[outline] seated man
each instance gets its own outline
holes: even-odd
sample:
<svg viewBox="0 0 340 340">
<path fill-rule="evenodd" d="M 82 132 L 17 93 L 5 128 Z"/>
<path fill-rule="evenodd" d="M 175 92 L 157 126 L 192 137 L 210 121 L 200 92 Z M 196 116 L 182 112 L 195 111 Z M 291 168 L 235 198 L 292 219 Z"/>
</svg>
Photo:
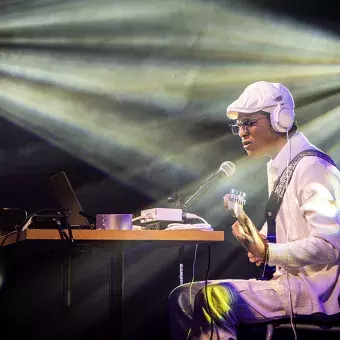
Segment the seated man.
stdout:
<svg viewBox="0 0 340 340">
<path fill-rule="evenodd" d="M 281 84 L 260 81 L 248 86 L 242 94 L 227 110 L 227 117 L 238 120 L 232 127 L 233 133 L 238 134 L 248 155 L 255 158 L 266 157 L 271 158 L 267 165 L 269 192 L 272 193 L 267 205 L 271 202 L 277 207 L 276 216 L 267 215 L 267 222 L 259 233 L 249 219 L 247 223 L 234 223 L 232 231 L 237 240 L 246 248 L 250 261 L 259 265 L 263 263 L 276 267 L 276 272 L 271 280 L 223 280 L 209 281 L 205 288 L 205 282 L 188 283 L 178 287 L 170 294 L 170 311 L 172 340 L 193 339 L 237 339 L 237 326 L 242 323 L 256 323 L 298 315 L 310 315 L 314 313 L 336 314 L 340 312 L 340 287 L 339 283 L 340 263 L 340 173 L 332 160 L 310 143 L 304 135 L 297 131 L 294 112 L 294 101 L 288 89 Z M 276 238 L 276 242 L 269 242 L 268 230 L 272 230 Z M 286 176 L 280 177 L 290 162 L 292 167 Z"/>
</svg>

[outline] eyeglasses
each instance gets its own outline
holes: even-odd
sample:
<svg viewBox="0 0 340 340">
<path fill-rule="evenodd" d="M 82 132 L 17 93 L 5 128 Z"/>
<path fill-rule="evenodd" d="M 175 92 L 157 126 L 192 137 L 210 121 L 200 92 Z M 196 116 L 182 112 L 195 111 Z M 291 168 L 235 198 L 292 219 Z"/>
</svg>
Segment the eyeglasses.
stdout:
<svg viewBox="0 0 340 340">
<path fill-rule="evenodd" d="M 260 117 L 260 118 L 253 120 L 246 120 L 241 122 L 237 122 L 234 124 L 230 124 L 231 130 L 234 135 L 239 135 L 239 131 L 241 127 L 245 130 L 246 133 L 249 133 L 249 128 L 255 125 L 260 120 L 267 117 Z"/>
</svg>

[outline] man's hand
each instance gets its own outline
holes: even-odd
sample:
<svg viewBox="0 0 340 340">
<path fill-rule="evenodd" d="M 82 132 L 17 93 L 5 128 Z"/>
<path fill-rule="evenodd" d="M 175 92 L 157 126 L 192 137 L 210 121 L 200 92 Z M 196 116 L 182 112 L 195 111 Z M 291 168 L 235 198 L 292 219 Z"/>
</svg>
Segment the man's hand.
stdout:
<svg viewBox="0 0 340 340">
<path fill-rule="evenodd" d="M 249 252 L 248 253 L 248 258 L 251 263 L 255 263 L 257 265 L 255 266 L 259 266 L 263 264 L 264 263 L 263 259 L 255 257 L 254 255 Z"/>
<path fill-rule="evenodd" d="M 264 263 L 263 259 L 259 258 L 257 258 L 252 254 L 249 252 L 248 253 L 248 258 L 251 263 L 255 263 L 257 267 L 258 266 L 259 266 L 263 264 Z M 260 237 L 261 236 L 263 240 L 266 240 L 266 235 L 260 233 Z"/>
<path fill-rule="evenodd" d="M 234 235 L 245 249 L 249 252 L 251 256 L 248 255 L 250 262 L 255 263 L 259 265 L 264 261 L 266 249 L 265 242 L 263 235 L 262 236 L 246 214 L 242 224 L 242 226 L 238 220 L 232 226 L 232 231 Z"/>
</svg>

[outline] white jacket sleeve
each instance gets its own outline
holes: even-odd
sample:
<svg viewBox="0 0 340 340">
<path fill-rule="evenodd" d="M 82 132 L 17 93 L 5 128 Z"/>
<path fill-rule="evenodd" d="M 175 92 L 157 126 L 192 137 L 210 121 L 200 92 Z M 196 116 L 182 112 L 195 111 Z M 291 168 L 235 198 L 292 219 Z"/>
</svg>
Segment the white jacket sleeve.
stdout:
<svg viewBox="0 0 340 340">
<path fill-rule="evenodd" d="M 286 268 L 317 264 L 333 264 L 339 262 L 340 252 L 340 172 L 334 167 L 325 165 L 322 161 L 315 161 L 312 167 L 308 167 L 299 177 L 296 193 L 298 202 L 300 209 L 300 213 L 306 218 L 309 233 L 308 237 L 286 243 L 274 244 L 269 244 L 269 265 L 277 265 Z"/>
</svg>

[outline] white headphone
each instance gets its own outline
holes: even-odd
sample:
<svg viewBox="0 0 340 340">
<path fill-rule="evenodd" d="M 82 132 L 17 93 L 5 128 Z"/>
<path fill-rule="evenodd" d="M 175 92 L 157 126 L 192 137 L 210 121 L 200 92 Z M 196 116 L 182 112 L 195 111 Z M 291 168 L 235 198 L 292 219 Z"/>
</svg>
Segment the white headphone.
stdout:
<svg viewBox="0 0 340 340">
<path fill-rule="evenodd" d="M 276 131 L 282 133 L 289 131 L 293 125 L 295 117 L 294 111 L 292 108 L 284 107 L 283 97 L 280 93 L 276 96 L 272 98 L 277 102 L 277 106 L 275 107 L 274 111 L 270 113 L 270 119 L 272 128 Z"/>
</svg>

